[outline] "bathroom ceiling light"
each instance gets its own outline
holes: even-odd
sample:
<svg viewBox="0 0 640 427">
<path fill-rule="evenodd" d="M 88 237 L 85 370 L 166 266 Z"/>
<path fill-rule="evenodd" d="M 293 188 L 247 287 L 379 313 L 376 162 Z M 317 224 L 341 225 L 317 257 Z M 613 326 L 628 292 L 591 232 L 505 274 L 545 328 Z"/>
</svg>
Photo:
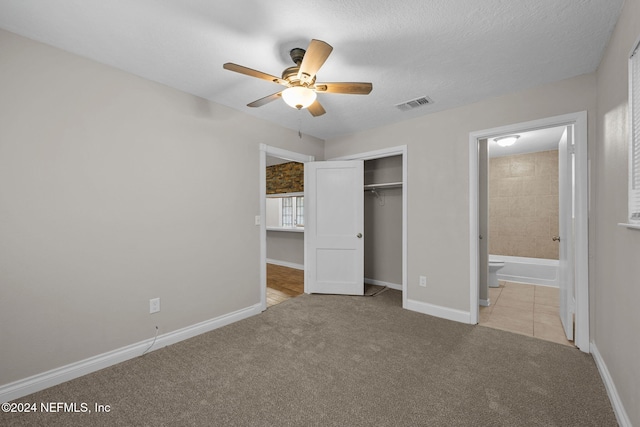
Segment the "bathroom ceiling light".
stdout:
<svg viewBox="0 0 640 427">
<path fill-rule="evenodd" d="M 300 86 L 295 86 L 285 89 L 282 93 L 282 97 L 286 103 L 290 106 L 294 108 L 301 109 L 309 107 L 316 99 L 316 92 L 306 87 Z"/>
<path fill-rule="evenodd" d="M 494 137 L 494 141 L 500 146 L 503 147 L 507 147 L 513 145 L 520 136 L 521 135 L 508 135 L 510 136 L 506 136 L 495 138 Z"/>
</svg>

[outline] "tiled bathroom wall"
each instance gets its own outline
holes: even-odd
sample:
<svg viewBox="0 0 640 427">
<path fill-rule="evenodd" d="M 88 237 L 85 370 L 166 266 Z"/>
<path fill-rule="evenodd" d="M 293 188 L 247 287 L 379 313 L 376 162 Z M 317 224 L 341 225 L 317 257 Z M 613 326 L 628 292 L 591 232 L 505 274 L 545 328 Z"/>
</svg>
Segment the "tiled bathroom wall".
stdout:
<svg viewBox="0 0 640 427">
<path fill-rule="evenodd" d="M 558 150 L 491 158 L 489 164 L 489 254 L 554 259 L 558 259 L 559 244 L 551 239 L 558 234 Z"/>
</svg>

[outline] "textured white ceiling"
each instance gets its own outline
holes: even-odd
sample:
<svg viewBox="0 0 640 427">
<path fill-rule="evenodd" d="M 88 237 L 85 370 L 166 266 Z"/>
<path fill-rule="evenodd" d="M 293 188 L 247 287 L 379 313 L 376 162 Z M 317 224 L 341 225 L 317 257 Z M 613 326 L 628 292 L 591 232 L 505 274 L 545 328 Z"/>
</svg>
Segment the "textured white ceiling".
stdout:
<svg viewBox="0 0 640 427">
<path fill-rule="evenodd" d="M 1 0 L 0 5 L 0 28 L 40 41 L 219 103 L 295 130 L 325 139 L 466 104 L 487 98 L 594 71 L 597 67 L 624 0 L 408 0 L 393 2 L 385 0 L 313 0 L 283 1 L 235 0 L 229 2 L 197 0 Z M 312 38 L 324 40 L 335 48 L 318 74 L 318 81 L 368 81 L 373 83 L 373 92 L 367 96 L 320 94 L 319 99 L 328 113 L 314 119 L 307 111 L 296 111 L 279 100 L 259 108 L 246 107 L 247 103 L 278 91 L 282 86 L 224 70 L 222 63 L 233 62 L 279 76 L 283 69 L 292 65 L 288 52 L 295 47 L 305 48 Z M 406 112 L 396 109 L 396 104 L 425 95 L 434 100 L 434 104 Z"/>
</svg>

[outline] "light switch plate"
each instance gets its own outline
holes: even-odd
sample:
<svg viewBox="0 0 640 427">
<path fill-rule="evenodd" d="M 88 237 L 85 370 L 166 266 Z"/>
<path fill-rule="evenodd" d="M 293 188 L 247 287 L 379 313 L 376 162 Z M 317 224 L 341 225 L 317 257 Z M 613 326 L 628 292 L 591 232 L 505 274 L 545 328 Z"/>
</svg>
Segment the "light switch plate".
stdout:
<svg viewBox="0 0 640 427">
<path fill-rule="evenodd" d="M 160 311 L 160 298 L 154 298 L 149 300 L 149 313 L 152 314 Z"/>
</svg>

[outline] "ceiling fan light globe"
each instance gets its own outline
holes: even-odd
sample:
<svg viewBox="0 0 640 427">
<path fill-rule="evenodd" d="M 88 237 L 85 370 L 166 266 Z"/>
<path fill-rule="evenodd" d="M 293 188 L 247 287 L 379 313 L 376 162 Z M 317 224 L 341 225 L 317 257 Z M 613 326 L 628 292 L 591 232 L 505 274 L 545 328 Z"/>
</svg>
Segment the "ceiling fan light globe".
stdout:
<svg viewBox="0 0 640 427">
<path fill-rule="evenodd" d="M 306 108 L 315 102 L 317 95 L 314 91 L 305 87 L 301 86 L 296 86 L 285 89 L 282 93 L 282 97 L 286 104 L 293 108 L 300 109 Z"/>
</svg>

